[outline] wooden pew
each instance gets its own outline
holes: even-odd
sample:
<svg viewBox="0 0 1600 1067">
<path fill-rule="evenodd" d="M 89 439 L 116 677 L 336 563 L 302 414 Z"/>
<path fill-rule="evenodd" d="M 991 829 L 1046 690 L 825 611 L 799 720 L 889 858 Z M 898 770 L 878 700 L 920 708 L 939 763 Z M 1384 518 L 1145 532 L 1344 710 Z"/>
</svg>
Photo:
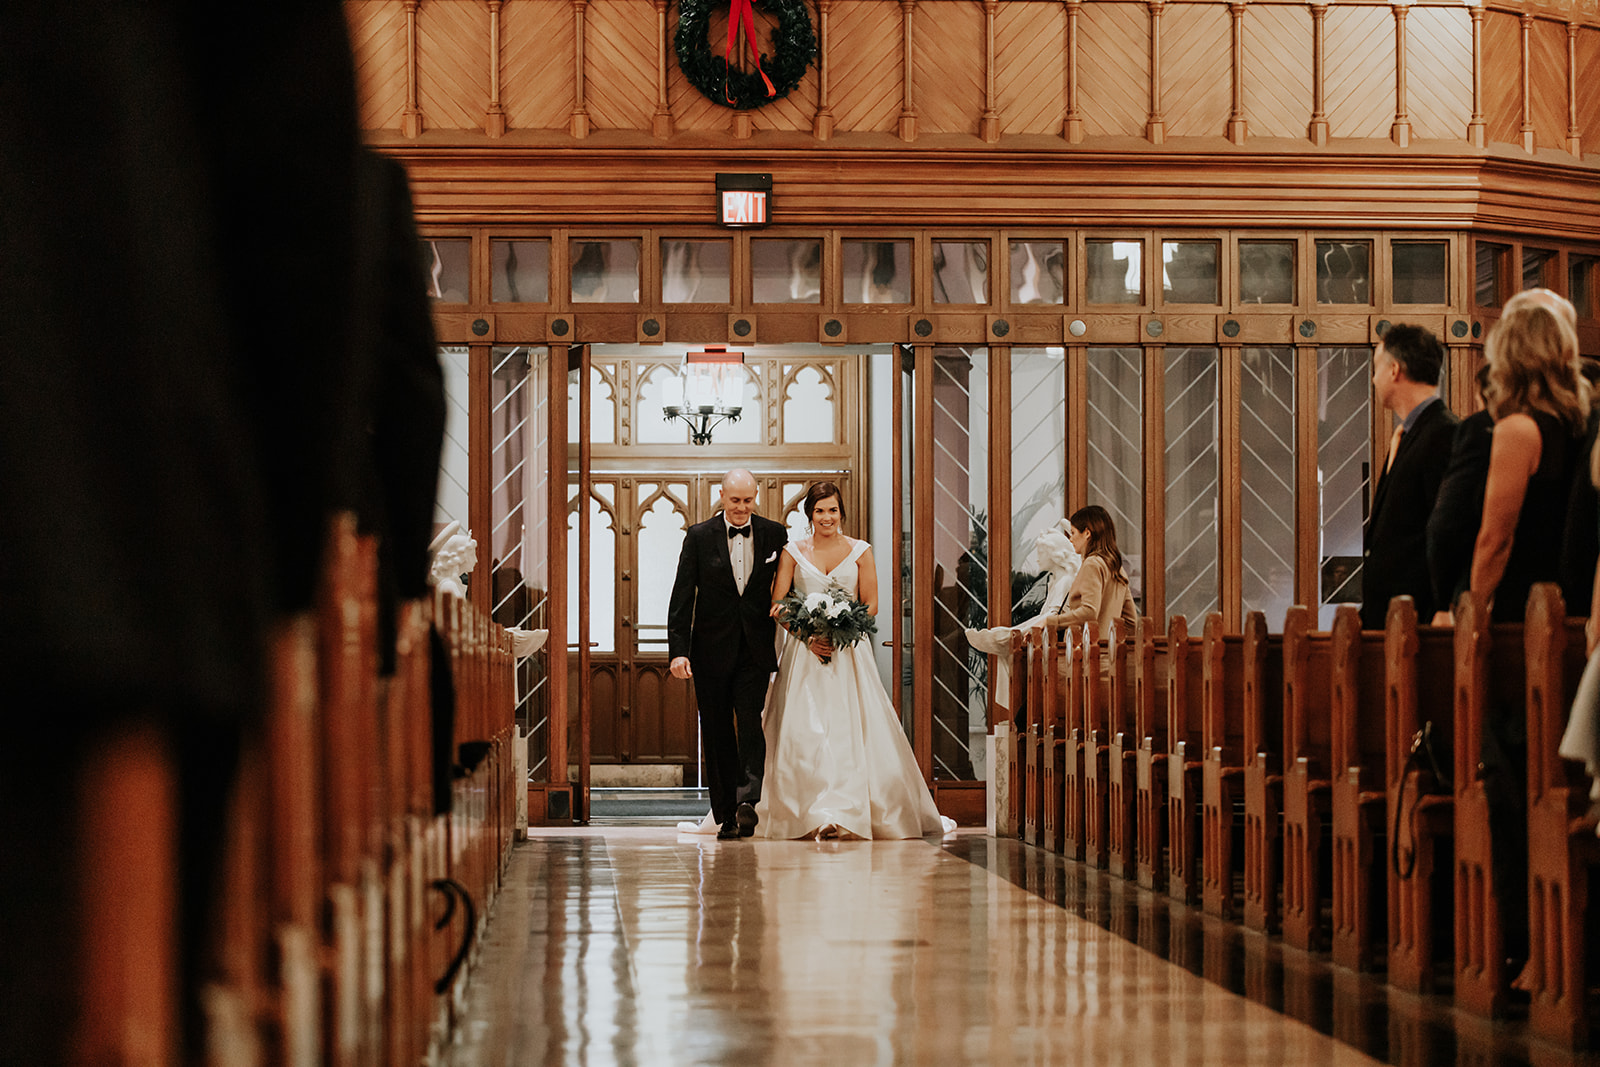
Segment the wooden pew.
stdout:
<svg viewBox="0 0 1600 1067">
<path fill-rule="evenodd" d="M 1166 797 L 1168 841 L 1167 890 L 1172 897 L 1188 905 L 1201 900 L 1200 852 L 1204 754 L 1204 679 L 1206 662 L 1202 638 L 1189 638 L 1186 619 L 1176 614 L 1169 622 L 1167 646 L 1170 669 L 1166 715 L 1166 736 L 1169 750 L 1166 770 L 1167 792 Z"/>
<path fill-rule="evenodd" d="M 1043 808 L 1040 788 L 1042 736 L 1042 715 L 1038 697 L 1039 669 L 1033 665 L 1036 631 L 1014 632 L 1011 637 L 1013 653 L 1012 677 L 1023 682 L 1023 701 L 1019 704 L 1013 701 L 1013 713 L 1020 709 L 1023 717 L 1021 730 L 1022 756 L 1021 768 L 1023 776 L 1022 789 L 1023 802 L 1022 837 L 1030 845 L 1040 844 L 1040 816 Z"/>
<path fill-rule="evenodd" d="M 1027 689 L 1026 664 L 1026 648 L 1022 634 L 1014 633 L 1011 640 L 1011 668 L 1008 682 L 1010 707 L 1001 711 L 1012 725 L 1009 736 L 1011 751 L 1007 753 L 1010 773 L 1007 802 L 1009 819 L 1005 824 L 1010 835 L 1025 839 L 1025 817 L 1028 809 L 1026 794 L 1026 759 L 1028 743 L 1025 705 Z"/>
<path fill-rule="evenodd" d="M 1420 628 L 1411 598 L 1397 598 L 1390 604 L 1385 634 L 1386 683 L 1385 710 L 1386 731 L 1385 760 L 1388 908 L 1388 981 L 1409 992 L 1431 992 L 1441 971 L 1449 971 L 1451 936 L 1448 930 L 1448 883 L 1453 866 L 1454 795 L 1449 792 L 1425 792 L 1430 775 L 1407 764 L 1416 738 L 1425 727 L 1431 732 L 1433 750 L 1442 762 L 1441 770 L 1448 774 L 1455 733 L 1455 689 L 1444 682 L 1454 674 L 1456 631 L 1440 628 Z"/>
<path fill-rule="evenodd" d="M 1134 634 L 1119 621 L 1113 624 L 1108 731 L 1110 735 L 1107 763 L 1107 867 L 1112 873 L 1132 881 L 1136 876 L 1135 837 L 1136 755 L 1137 751 Z"/>
<path fill-rule="evenodd" d="M 1202 695 L 1203 737 L 1202 794 L 1202 901 L 1206 914 L 1231 920 L 1239 917 L 1240 901 L 1237 885 L 1242 879 L 1242 856 L 1236 857 L 1236 843 L 1242 835 L 1242 819 L 1236 837 L 1236 812 L 1243 799 L 1244 751 L 1244 634 L 1226 635 L 1221 614 L 1213 612 L 1205 621 L 1202 646 L 1203 670 Z M 1248 630 L 1259 615 L 1254 612 L 1246 620 Z"/>
<path fill-rule="evenodd" d="M 1384 942 L 1387 856 L 1384 852 L 1386 792 L 1383 787 L 1386 737 L 1384 716 L 1387 682 L 1386 631 L 1362 631 L 1358 609 L 1344 604 L 1336 612 L 1332 633 L 1331 775 L 1332 779 L 1332 951 L 1335 962 L 1356 970 L 1371 970 Z"/>
<path fill-rule="evenodd" d="M 1098 687 L 1086 684 L 1089 654 L 1085 627 L 1070 626 L 1063 629 L 1063 651 L 1068 658 L 1066 666 L 1068 681 L 1064 726 L 1065 733 L 1060 766 L 1062 801 L 1062 855 L 1081 862 L 1086 858 L 1087 834 L 1086 772 L 1085 759 L 1089 710 L 1089 693 Z"/>
<path fill-rule="evenodd" d="M 1567 618 L 1558 587 L 1542 583 L 1531 590 L 1526 625 L 1528 775 L 1529 961 L 1521 983 L 1531 991 L 1528 1022 L 1534 1034 L 1570 1047 L 1588 1047 L 1593 1034 L 1592 965 L 1585 920 L 1589 899 L 1590 873 L 1600 862 L 1600 845 L 1589 800 L 1589 780 L 1582 764 L 1561 758 L 1558 749 L 1585 660 L 1582 618 Z"/>
<path fill-rule="evenodd" d="M 1065 644 L 1065 636 L 1060 626 L 1046 625 L 1038 633 L 1043 652 L 1043 677 L 1041 683 L 1041 700 L 1044 724 L 1041 758 L 1041 795 L 1043 807 L 1041 818 L 1041 844 L 1052 852 L 1063 852 L 1064 810 L 1063 780 L 1068 698 L 1070 691 L 1070 656 Z"/>
<path fill-rule="evenodd" d="M 1245 925 L 1262 932 L 1277 932 L 1280 917 L 1278 892 L 1281 872 L 1282 748 L 1283 641 L 1281 635 L 1268 635 L 1264 616 L 1251 612 L 1244 626 L 1244 701 L 1245 872 L 1243 914 Z"/>
<path fill-rule="evenodd" d="M 1321 862 L 1322 843 L 1331 820 L 1332 714 L 1332 633 L 1314 630 L 1315 617 L 1307 606 L 1296 605 L 1287 610 L 1283 637 L 1282 762 L 1283 772 L 1281 924 L 1285 943 L 1304 950 L 1322 948 L 1326 932 L 1322 920 L 1324 870 Z"/>
<path fill-rule="evenodd" d="M 1081 675 L 1085 701 L 1084 730 L 1082 749 L 1083 773 L 1083 860 L 1091 866 L 1104 869 L 1108 862 L 1109 833 L 1107 812 L 1109 783 L 1108 758 L 1110 743 L 1109 733 L 1111 692 L 1109 683 L 1101 668 L 1103 657 L 1108 657 L 1112 650 L 1086 632 Z"/>
<path fill-rule="evenodd" d="M 1140 886 L 1151 889 L 1164 888 L 1167 841 L 1167 818 L 1168 728 L 1172 650 L 1167 636 L 1160 634 L 1149 618 L 1140 618 L 1135 625 L 1135 735 L 1137 742 L 1135 765 L 1136 792 L 1134 805 L 1136 874 Z"/>
</svg>

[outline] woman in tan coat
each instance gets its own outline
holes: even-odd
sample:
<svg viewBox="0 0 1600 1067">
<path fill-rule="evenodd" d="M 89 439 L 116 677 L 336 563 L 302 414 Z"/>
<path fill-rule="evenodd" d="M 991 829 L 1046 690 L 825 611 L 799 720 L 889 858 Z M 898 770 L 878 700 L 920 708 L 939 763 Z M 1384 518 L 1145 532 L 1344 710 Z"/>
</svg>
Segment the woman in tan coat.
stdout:
<svg viewBox="0 0 1600 1067">
<path fill-rule="evenodd" d="M 1073 546 L 1082 557 L 1083 563 L 1068 593 L 1066 605 L 1060 618 L 1074 626 L 1091 623 L 1096 637 L 1110 639 L 1113 621 L 1120 618 L 1130 633 L 1135 619 L 1135 611 L 1120 552 L 1117 547 L 1115 527 L 1109 513 L 1102 507 L 1090 504 L 1070 515 L 1068 534 Z"/>
</svg>

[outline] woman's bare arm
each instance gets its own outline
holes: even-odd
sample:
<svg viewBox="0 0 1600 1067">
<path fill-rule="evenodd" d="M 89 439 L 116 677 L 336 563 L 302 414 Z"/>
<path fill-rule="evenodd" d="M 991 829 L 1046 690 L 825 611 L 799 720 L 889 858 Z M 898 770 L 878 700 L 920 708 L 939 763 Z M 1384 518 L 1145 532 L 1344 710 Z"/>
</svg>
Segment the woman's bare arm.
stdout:
<svg viewBox="0 0 1600 1067">
<path fill-rule="evenodd" d="M 863 553 L 858 562 L 858 597 L 867 607 L 870 614 L 876 616 L 878 611 L 878 578 L 870 546 Z"/>
<path fill-rule="evenodd" d="M 1542 448 L 1538 425 L 1529 415 L 1517 413 L 1502 418 L 1494 427 L 1481 524 L 1474 548 L 1470 584 L 1471 590 L 1490 601 L 1500 582 L 1512 548 L 1515 530 L 1529 481 L 1539 464 Z"/>
</svg>

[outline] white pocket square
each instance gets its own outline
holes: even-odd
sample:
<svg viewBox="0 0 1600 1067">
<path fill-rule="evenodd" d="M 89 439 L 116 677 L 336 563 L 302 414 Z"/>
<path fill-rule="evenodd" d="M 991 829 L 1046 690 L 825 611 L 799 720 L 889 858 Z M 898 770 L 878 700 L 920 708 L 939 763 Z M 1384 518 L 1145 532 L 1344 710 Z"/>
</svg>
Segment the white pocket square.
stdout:
<svg viewBox="0 0 1600 1067">
<path fill-rule="evenodd" d="M 763 562 L 767 563 L 773 563 L 778 557 L 779 553 L 780 552 L 776 551 Z"/>
</svg>

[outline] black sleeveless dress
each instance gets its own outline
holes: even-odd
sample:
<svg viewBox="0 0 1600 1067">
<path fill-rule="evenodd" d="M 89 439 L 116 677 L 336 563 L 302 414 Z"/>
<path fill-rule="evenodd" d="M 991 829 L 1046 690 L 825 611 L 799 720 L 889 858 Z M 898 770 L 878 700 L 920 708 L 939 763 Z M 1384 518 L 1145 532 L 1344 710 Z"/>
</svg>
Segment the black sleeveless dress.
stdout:
<svg viewBox="0 0 1600 1067">
<path fill-rule="evenodd" d="M 1583 435 L 1574 432 L 1556 417 L 1541 411 L 1531 412 L 1541 434 L 1540 464 L 1530 479 L 1519 515 L 1510 556 L 1494 597 L 1493 622 L 1522 622 L 1532 584 L 1560 581 L 1562 543 L 1571 484 L 1578 465 L 1583 461 Z"/>
</svg>

